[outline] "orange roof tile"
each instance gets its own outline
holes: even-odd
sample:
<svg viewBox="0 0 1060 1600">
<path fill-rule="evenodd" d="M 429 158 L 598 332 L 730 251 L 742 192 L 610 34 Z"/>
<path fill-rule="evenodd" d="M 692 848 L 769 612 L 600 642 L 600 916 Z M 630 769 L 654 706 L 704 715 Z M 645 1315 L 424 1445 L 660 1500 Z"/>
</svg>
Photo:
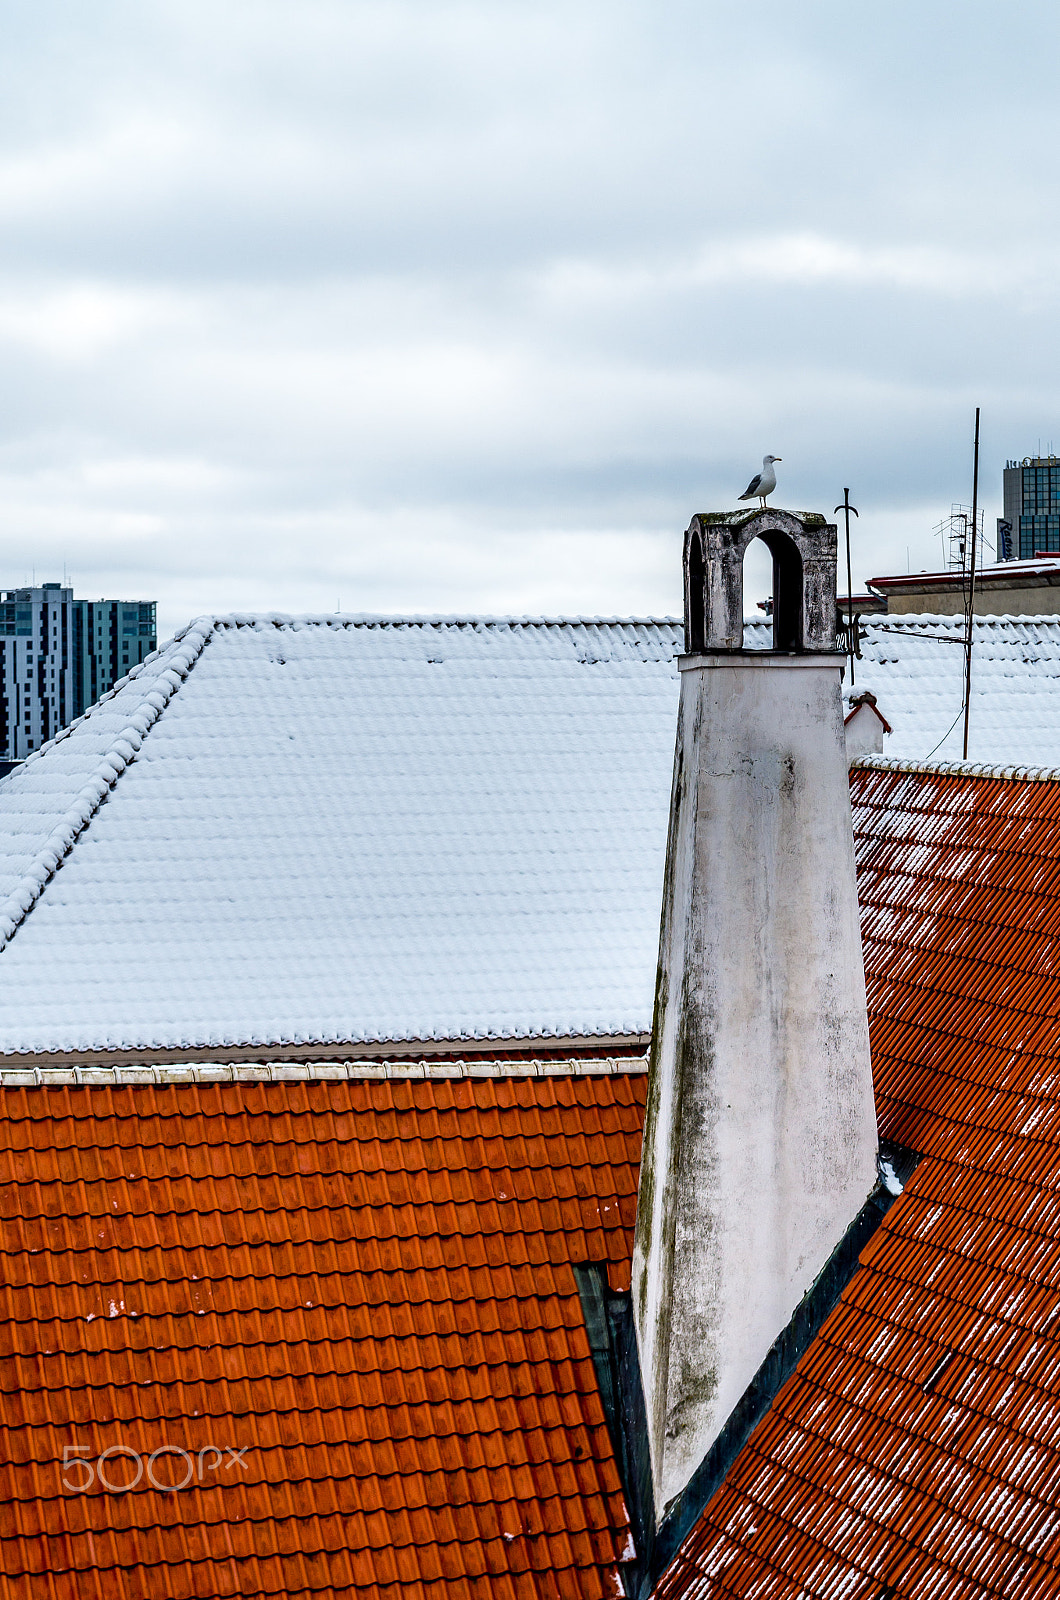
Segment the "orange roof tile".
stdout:
<svg viewBox="0 0 1060 1600">
<path fill-rule="evenodd" d="M 852 773 L 875 1082 L 881 1134 L 926 1156 L 862 1255 L 860 1268 L 657 1588 L 659 1596 L 878 1597 L 1060 1594 L 1060 927 L 1060 781 L 1025 781 L 960 774 L 868 769 Z"/>
<path fill-rule="evenodd" d="M 645 1082 L 643 1075 L 5 1090 L 0 1142 L 0 1598 L 357 1595 L 377 1600 L 544 1596 L 584 1600 L 612 1594 L 629 1530 L 570 1263 L 594 1259 L 628 1275 Z"/>
</svg>

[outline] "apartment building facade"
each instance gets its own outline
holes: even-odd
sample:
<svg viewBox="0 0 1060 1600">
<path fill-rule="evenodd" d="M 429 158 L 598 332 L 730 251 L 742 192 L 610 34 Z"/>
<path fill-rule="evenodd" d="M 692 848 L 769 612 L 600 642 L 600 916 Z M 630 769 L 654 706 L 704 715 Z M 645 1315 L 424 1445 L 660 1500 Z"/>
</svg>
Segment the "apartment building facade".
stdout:
<svg viewBox="0 0 1060 1600">
<path fill-rule="evenodd" d="M 98 699 L 157 647 L 156 601 L 78 600 L 73 602 L 74 685 L 75 715 L 79 715 Z"/>
<path fill-rule="evenodd" d="M 90 601 L 75 599 L 71 588 L 53 581 L 39 586 L 0 591 L 0 761 L 17 762 L 52 738 L 157 647 L 156 602 Z"/>
</svg>

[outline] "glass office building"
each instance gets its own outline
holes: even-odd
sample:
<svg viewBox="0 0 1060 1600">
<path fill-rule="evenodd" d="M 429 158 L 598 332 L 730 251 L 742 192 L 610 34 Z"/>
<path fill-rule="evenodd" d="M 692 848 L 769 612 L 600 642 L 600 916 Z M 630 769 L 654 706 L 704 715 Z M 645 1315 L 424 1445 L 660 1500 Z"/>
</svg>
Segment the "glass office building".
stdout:
<svg viewBox="0 0 1060 1600">
<path fill-rule="evenodd" d="M 1006 462 L 1003 478 L 1004 508 L 1003 522 L 1011 529 L 1009 556 L 1014 559 L 1030 559 L 1040 554 L 1060 554 L 1060 460 L 1055 455 Z"/>
</svg>

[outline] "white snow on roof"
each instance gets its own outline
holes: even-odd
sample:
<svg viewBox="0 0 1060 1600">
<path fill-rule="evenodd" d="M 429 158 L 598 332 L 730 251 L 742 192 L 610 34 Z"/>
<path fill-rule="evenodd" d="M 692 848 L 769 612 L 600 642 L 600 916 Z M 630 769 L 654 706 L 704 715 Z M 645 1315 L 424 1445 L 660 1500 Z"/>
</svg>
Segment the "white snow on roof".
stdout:
<svg viewBox="0 0 1060 1600">
<path fill-rule="evenodd" d="M 199 620 L 0 785 L 0 1051 L 126 1049 L 646 1033 L 650 1029 L 677 700 L 678 622 L 241 617 Z M 1060 618 L 987 618 L 976 621 L 970 756 L 974 761 L 1060 767 Z M 884 749 L 894 759 L 959 758 L 963 656 L 959 617 L 897 617 L 867 622 L 855 690 L 871 689 L 894 730 Z M 747 628 L 747 645 L 768 645 L 768 623 Z"/>
<path fill-rule="evenodd" d="M 962 759 L 965 621 L 961 616 L 913 615 L 866 617 L 862 622 L 862 660 L 856 660 L 854 690 L 846 676 L 843 695 L 871 690 L 893 731 L 884 741 L 884 756 L 906 760 L 958 760 Z M 1060 767 L 1060 616 L 984 616 L 974 621 L 969 760 L 979 763 Z M 757 620 L 744 627 L 747 648 L 768 648 L 771 624 Z"/>
<path fill-rule="evenodd" d="M 0 786 L 0 949 L 6 943 L 34 903 L 54 871 L 135 753 L 198 655 L 212 625 L 209 621 L 192 624 L 160 651 L 153 654 L 81 718 L 49 744 L 26 760 Z"/>
<path fill-rule="evenodd" d="M 986 617 L 976 619 L 973 634 L 969 761 L 998 764 L 1060 766 L 1060 617 Z M 871 690 L 894 732 L 884 742 L 885 755 L 903 759 L 961 760 L 963 727 L 964 619 L 958 616 L 896 616 L 866 621 L 862 660 L 855 663 L 855 691 Z"/>
<path fill-rule="evenodd" d="M 0 939 L 0 1050 L 25 1050 L 636 1033 L 649 1029 L 676 711 L 678 626 L 669 622 L 402 622 L 327 618 L 231 618 L 197 624 L 0 786 Z"/>
</svg>

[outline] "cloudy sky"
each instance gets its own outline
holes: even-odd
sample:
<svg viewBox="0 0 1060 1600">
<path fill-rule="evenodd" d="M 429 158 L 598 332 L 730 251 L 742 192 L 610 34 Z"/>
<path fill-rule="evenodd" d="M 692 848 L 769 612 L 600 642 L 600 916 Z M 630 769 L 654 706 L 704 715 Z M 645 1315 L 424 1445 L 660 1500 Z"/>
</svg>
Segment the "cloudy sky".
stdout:
<svg viewBox="0 0 1060 1600">
<path fill-rule="evenodd" d="M 200 611 L 231 609 L 660 613 L 680 608 L 679 537 L 691 510 L 729 507 L 766 450 L 783 457 L 778 503 L 831 511 L 848 483 L 857 506 L 855 577 L 938 564 L 933 525 L 970 492 L 972 412 L 983 406 L 983 495 L 992 532 L 1005 457 L 1059 446 L 1060 211 L 1055 202 L 1057 7 L 858 0 L 461 0 L 6 0 L 0 55 L 0 564 L 3 584 L 71 574 L 78 593 L 158 597 L 163 633 Z"/>
</svg>

